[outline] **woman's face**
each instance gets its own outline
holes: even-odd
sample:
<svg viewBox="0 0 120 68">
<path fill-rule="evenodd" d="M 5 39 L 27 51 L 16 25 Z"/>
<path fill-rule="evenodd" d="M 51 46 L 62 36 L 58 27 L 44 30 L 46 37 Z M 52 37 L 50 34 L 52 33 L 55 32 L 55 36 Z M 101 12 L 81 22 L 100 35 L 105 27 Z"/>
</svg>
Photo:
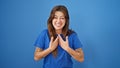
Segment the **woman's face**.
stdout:
<svg viewBox="0 0 120 68">
<path fill-rule="evenodd" d="M 66 21 L 65 18 L 65 14 L 64 16 L 63 12 L 59 11 L 57 11 L 56 10 L 55 15 L 52 21 L 52 24 L 56 31 L 57 30 L 62 30 L 63 26 L 64 27 Z"/>
</svg>

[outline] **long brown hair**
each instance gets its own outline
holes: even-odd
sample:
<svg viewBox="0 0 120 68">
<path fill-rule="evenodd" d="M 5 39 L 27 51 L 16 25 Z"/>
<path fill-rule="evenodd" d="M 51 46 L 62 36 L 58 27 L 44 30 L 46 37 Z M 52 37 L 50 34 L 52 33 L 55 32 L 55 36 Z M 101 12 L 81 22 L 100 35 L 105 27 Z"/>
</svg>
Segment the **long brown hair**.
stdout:
<svg viewBox="0 0 120 68">
<path fill-rule="evenodd" d="M 69 16 L 68 11 L 66 7 L 62 5 L 58 5 L 54 7 L 51 12 L 47 22 L 48 29 L 49 35 L 51 38 L 53 35 L 54 39 L 54 41 L 57 36 L 56 35 L 55 29 L 52 24 L 52 20 L 54 19 L 55 13 L 56 11 L 60 11 L 61 12 L 65 15 L 65 19 L 66 21 L 64 26 L 62 30 L 62 33 L 64 37 L 65 37 L 71 33 L 71 31 L 69 31 Z M 52 53 L 54 56 L 57 56 L 57 52 L 58 53 L 56 48 Z"/>
</svg>

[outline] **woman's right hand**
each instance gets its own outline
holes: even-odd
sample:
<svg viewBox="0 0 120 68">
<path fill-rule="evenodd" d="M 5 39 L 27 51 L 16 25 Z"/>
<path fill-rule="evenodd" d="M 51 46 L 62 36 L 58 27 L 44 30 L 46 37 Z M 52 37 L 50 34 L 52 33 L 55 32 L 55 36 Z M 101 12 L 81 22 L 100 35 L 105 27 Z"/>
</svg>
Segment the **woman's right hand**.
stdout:
<svg viewBox="0 0 120 68">
<path fill-rule="evenodd" d="M 53 51 L 57 48 L 59 40 L 58 41 L 58 36 L 53 42 L 53 37 L 51 37 L 51 40 L 49 46 L 50 51 Z"/>
</svg>

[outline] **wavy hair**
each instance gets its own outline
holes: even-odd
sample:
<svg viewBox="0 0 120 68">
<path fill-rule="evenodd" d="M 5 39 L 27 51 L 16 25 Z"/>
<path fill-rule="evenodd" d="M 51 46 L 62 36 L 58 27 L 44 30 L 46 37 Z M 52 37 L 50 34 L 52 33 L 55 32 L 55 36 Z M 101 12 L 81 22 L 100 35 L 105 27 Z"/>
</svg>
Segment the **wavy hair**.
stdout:
<svg viewBox="0 0 120 68">
<path fill-rule="evenodd" d="M 52 24 L 52 20 L 54 19 L 55 13 L 57 11 L 59 11 L 63 13 L 65 17 L 65 19 L 66 21 L 64 26 L 62 30 L 63 37 L 65 37 L 73 32 L 71 31 L 73 30 L 69 30 L 69 15 L 68 11 L 66 7 L 62 5 L 58 5 L 54 7 L 51 12 L 47 22 L 48 30 L 50 38 L 53 36 L 54 37 L 54 41 L 57 36 L 55 30 L 55 29 Z M 56 49 L 51 53 L 55 56 L 57 56 L 57 51 L 59 50 Z"/>
</svg>

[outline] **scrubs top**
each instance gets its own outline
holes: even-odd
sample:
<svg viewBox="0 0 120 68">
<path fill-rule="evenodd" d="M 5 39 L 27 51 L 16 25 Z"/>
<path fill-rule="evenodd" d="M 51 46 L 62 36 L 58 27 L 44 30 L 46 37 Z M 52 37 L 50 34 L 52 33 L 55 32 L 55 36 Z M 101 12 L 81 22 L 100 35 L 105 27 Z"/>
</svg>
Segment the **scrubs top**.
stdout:
<svg viewBox="0 0 120 68">
<path fill-rule="evenodd" d="M 57 49 L 58 51 L 57 55 L 55 58 L 52 53 L 52 52 L 45 57 L 44 56 L 43 68 L 72 68 L 73 67 L 73 63 L 71 57 L 66 51 L 61 48 L 59 44 L 58 45 Z M 49 46 L 50 40 L 49 36 L 48 29 L 46 29 L 42 31 L 35 42 L 34 46 L 37 47 L 38 47 L 44 50 L 48 48 Z M 74 50 L 82 47 L 81 43 L 76 33 L 74 32 L 68 36 L 69 45 L 73 50 L 74 48 Z M 62 35 L 61 37 L 63 37 Z"/>
</svg>

